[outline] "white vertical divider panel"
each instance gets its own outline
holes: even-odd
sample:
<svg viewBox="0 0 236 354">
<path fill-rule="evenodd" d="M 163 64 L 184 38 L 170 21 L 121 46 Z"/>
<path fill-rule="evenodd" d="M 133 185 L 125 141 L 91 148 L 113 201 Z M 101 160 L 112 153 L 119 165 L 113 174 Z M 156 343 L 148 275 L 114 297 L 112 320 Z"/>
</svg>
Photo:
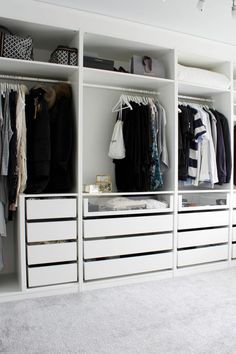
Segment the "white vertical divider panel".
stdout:
<svg viewBox="0 0 236 354">
<path fill-rule="evenodd" d="M 83 130 L 83 61 L 84 39 L 84 32 L 81 30 L 79 33 L 79 73 L 78 86 L 79 91 L 78 94 L 78 126 L 78 168 L 77 172 L 78 188 L 78 244 L 78 264 L 79 286 L 79 290 L 82 291 L 83 289 L 83 225 L 83 202 L 82 198 L 83 186 Z"/>
<path fill-rule="evenodd" d="M 233 113 L 232 92 L 232 88 L 227 92 L 226 92 L 213 96 L 214 102 L 214 108 L 224 114 L 228 121 L 230 132 L 230 136 L 231 136 L 230 140 L 231 146 L 231 155 L 233 152 L 233 145 L 232 141 L 233 130 L 232 123 Z M 227 184 L 223 185 L 223 189 L 227 189 L 229 190 L 230 198 L 229 197 L 230 206 L 228 214 L 228 264 L 230 264 L 231 260 L 231 250 L 232 248 L 231 244 L 232 234 L 232 209 L 232 173 L 231 176 L 231 180 L 229 184 Z M 222 69 L 222 71 L 221 72 L 228 76 L 231 80 L 231 84 L 232 82 L 232 71 L 231 62 L 227 62 L 221 65 Z"/>
<path fill-rule="evenodd" d="M 232 60 L 230 63 L 230 78 L 231 82 L 230 95 L 230 107 L 231 111 L 230 116 L 230 123 L 229 121 L 231 136 L 231 144 L 232 164 L 232 172 L 230 184 L 229 213 L 229 250 L 228 248 L 229 254 L 228 258 L 229 260 L 229 267 L 232 263 L 232 253 L 233 247 L 232 243 L 233 237 L 233 193 L 234 189 L 233 178 L 233 172 L 234 168 L 233 164 L 234 158 L 234 110 L 234 90 L 233 86 L 234 72 L 234 64 Z"/>
<path fill-rule="evenodd" d="M 175 113 L 176 115 L 175 96 L 175 86 L 174 82 L 169 83 L 171 84 L 166 85 L 160 89 L 158 97 L 166 112 L 167 124 L 166 128 L 167 143 L 169 158 L 169 168 L 163 175 L 164 186 L 163 189 L 165 191 L 169 191 L 173 192 L 174 188 L 175 180 L 175 161 L 176 157 L 175 142 L 175 126 L 176 120 Z"/>
<path fill-rule="evenodd" d="M 74 190 L 77 196 L 77 223 L 79 226 L 79 204 L 78 206 L 79 181 L 78 174 L 80 169 L 79 166 L 79 160 L 80 162 L 79 153 L 79 111 L 80 105 L 79 94 L 80 90 L 79 85 L 80 81 L 80 68 L 78 69 L 71 75 L 69 79 L 71 83 L 73 96 L 74 112 L 75 117 L 74 130 L 75 147 L 74 158 L 73 156 L 75 166 L 74 169 L 74 179 L 75 183 Z M 73 47 L 78 48 L 78 62 L 79 68 L 81 67 L 81 63 L 79 55 L 80 53 L 80 30 L 75 31 L 75 35 L 73 39 L 70 43 L 70 46 Z M 78 272 L 78 276 L 80 267 L 79 262 L 79 248 L 80 244 L 78 231 L 78 225 L 77 227 L 77 238 L 78 236 L 77 243 L 78 248 L 77 253 L 78 262 L 77 260 Z"/>
<path fill-rule="evenodd" d="M 174 158 L 174 221 L 173 228 L 174 226 L 173 233 L 173 276 L 175 275 L 177 267 L 177 249 L 178 221 L 178 88 L 177 71 L 178 57 L 178 53 L 176 49 L 174 52 L 174 86 L 175 95 L 174 96 L 175 113 L 174 118 L 175 118 L 174 123 L 175 127 L 174 144 L 175 157 Z"/>
<path fill-rule="evenodd" d="M 19 236 L 18 243 L 18 274 L 20 283 L 20 287 L 22 292 L 26 292 L 27 285 L 26 274 L 26 234 L 25 215 L 26 217 L 25 210 L 25 197 L 22 193 L 19 197 L 18 212 L 17 222 L 18 238 Z"/>
</svg>

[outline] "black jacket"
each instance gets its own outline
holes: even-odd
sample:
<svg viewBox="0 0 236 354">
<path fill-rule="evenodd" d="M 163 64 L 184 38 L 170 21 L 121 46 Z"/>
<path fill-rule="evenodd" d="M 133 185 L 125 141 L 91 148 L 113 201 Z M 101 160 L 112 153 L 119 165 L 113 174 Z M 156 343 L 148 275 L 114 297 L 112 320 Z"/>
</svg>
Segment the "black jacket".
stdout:
<svg viewBox="0 0 236 354">
<path fill-rule="evenodd" d="M 125 192 L 146 191 L 150 190 L 150 170 L 151 162 L 150 147 L 151 143 L 150 128 L 149 110 L 148 106 L 141 105 L 131 102 L 133 110 L 124 109 L 122 113 L 123 127 L 123 133 L 126 155 L 124 159 L 118 160 L 113 160 L 115 164 L 115 171 L 117 190 Z"/>
<path fill-rule="evenodd" d="M 25 192 L 28 193 L 43 193 L 49 181 L 50 171 L 51 148 L 50 141 L 50 129 L 48 108 L 44 97 L 45 91 L 41 88 L 36 89 L 31 89 L 29 94 L 26 98 L 26 116 L 27 138 L 27 186 Z"/>
<path fill-rule="evenodd" d="M 228 122 L 225 116 L 221 113 L 215 110 L 211 110 L 212 112 L 215 116 L 217 120 L 217 152 L 216 156 L 217 160 L 217 165 L 219 184 L 225 183 L 229 183 L 230 182 L 232 167 L 232 157 L 230 143 L 230 134 Z"/>
<path fill-rule="evenodd" d="M 46 188 L 45 192 L 66 192 L 71 190 L 73 185 L 73 167 L 72 163 L 74 140 L 74 123 L 72 105 L 72 98 L 71 87 L 67 84 L 62 83 L 53 87 L 56 93 L 56 100 L 53 106 L 49 111 L 50 121 L 50 140 L 51 150 L 50 173 L 49 183 Z"/>
</svg>

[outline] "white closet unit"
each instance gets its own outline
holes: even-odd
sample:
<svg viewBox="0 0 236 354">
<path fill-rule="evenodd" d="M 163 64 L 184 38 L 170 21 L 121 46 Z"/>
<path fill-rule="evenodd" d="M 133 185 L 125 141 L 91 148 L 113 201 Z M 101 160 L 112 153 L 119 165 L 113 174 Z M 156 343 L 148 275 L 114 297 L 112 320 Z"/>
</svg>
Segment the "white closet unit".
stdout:
<svg viewBox="0 0 236 354">
<path fill-rule="evenodd" d="M 8 235 L 4 240 L 4 269 L 0 274 L 0 301 L 29 296 L 44 292 L 58 293 L 58 288 L 62 292 L 74 291 L 78 290 L 78 209 L 78 196 L 77 167 L 78 156 L 76 150 L 74 159 L 75 167 L 75 182 L 69 194 L 48 194 L 20 195 L 17 214 L 13 221 L 8 222 Z M 34 51 L 34 61 L 20 60 L 0 57 L 0 82 L 23 83 L 30 89 L 35 85 L 42 83 L 54 85 L 60 82 L 69 82 L 72 88 L 75 128 L 78 126 L 78 113 L 79 109 L 78 100 L 79 66 L 58 65 L 48 62 L 50 55 L 61 42 L 71 47 L 79 48 L 79 31 L 11 20 L 1 19 L 1 24 L 22 36 L 31 35 L 33 39 Z M 75 129 L 76 141 L 78 136 Z"/>
<path fill-rule="evenodd" d="M 130 70 L 130 60 L 133 54 L 143 55 L 144 52 L 154 58 L 159 58 L 164 63 L 166 71 L 166 78 L 147 77 L 147 76 L 89 68 L 83 67 L 83 159 L 83 184 L 93 184 L 98 173 L 111 175 L 112 179 L 112 183 L 115 189 L 114 165 L 111 158 L 108 157 L 108 150 L 114 124 L 116 120 L 116 113 L 112 113 L 112 109 L 117 102 L 122 93 L 129 93 L 135 95 L 148 95 L 149 91 L 158 93 L 158 98 L 165 108 L 167 116 L 167 144 L 169 149 L 170 161 L 170 169 L 166 175 L 163 190 L 173 192 L 174 186 L 174 149 L 175 125 L 174 121 L 175 111 L 175 100 L 174 67 L 175 59 L 174 50 L 124 40 L 110 37 L 100 36 L 93 34 L 85 34 L 84 39 L 84 53 L 95 53 L 99 57 L 107 59 L 114 60 L 114 65 L 117 69 L 121 65 L 126 70 Z"/>
<path fill-rule="evenodd" d="M 177 244 L 177 270 L 182 271 L 185 267 L 185 271 L 198 265 L 204 267 L 211 263 L 221 262 L 224 263 L 229 260 L 230 248 L 229 242 L 230 238 L 230 213 L 231 183 L 221 185 L 215 184 L 213 189 L 208 183 L 202 183 L 197 186 L 185 186 L 180 182 L 178 186 L 178 191 Z M 178 95 L 182 101 L 204 104 L 217 110 L 223 113 L 228 120 L 231 135 L 232 137 L 232 111 L 231 90 L 227 88 L 217 88 L 209 83 L 201 84 L 188 82 L 178 81 Z M 181 53 L 179 55 L 178 61 L 181 65 L 188 66 L 211 71 L 217 73 L 223 74 L 230 80 L 232 80 L 231 71 L 231 62 L 193 55 L 190 53 Z"/>
<path fill-rule="evenodd" d="M 112 28 L 110 34 L 102 29 L 96 33 L 92 25 L 83 23 L 80 29 L 75 21 L 74 30 L 51 25 L 35 24 L 2 18 L 1 23 L 16 33 L 24 35 L 30 34 L 34 40 L 34 62 L 0 57 L 0 80 L 21 81 L 32 87 L 38 80 L 69 81 L 72 87 L 74 105 L 76 148 L 74 159 L 75 173 L 75 182 L 69 194 L 20 194 L 17 220 L 8 223 L 8 236 L 4 242 L 5 269 L 0 274 L 0 301 L 50 294 L 58 294 L 138 281 L 187 274 L 197 271 L 223 268 L 234 264 L 236 257 L 236 198 L 232 177 L 230 183 L 210 187 L 205 183 L 195 187 L 181 185 L 178 180 L 178 100 L 183 96 L 182 100 L 204 103 L 223 113 L 228 120 L 231 136 L 231 147 L 233 152 L 233 133 L 235 100 L 236 92 L 233 88 L 233 79 L 236 75 L 231 59 L 222 57 L 222 53 L 211 58 L 199 54 L 199 49 L 192 53 L 175 48 L 172 41 L 164 41 L 161 36 L 154 36 L 149 40 L 141 36 L 138 42 L 133 30 L 126 34 L 122 30 L 119 36 Z M 111 111 L 121 94 L 157 96 L 166 111 L 167 123 L 166 129 L 169 158 L 169 168 L 164 175 L 164 184 L 159 190 L 142 192 L 120 191 L 116 189 L 114 162 L 107 154 L 117 114 Z M 148 55 L 163 62 L 166 73 L 165 78 L 151 77 L 116 71 L 111 71 L 85 67 L 83 57 L 92 55 L 113 61 L 116 68 L 122 67 L 129 72 L 131 55 Z M 230 80 L 231 88 L 221 89 L 209 84 L 199 84 L 178 80 L 178 63 L 223 74 Z M 51 52 L 60 44 L 78 48 L 79 66 L 51 64 L 48 60 Z M 97 175 L 111 175 L 112 193 L 84 193 L 84 185 L 95 184 Z M 118 209 L 111 206 L 114 198 L 126 198 L 133 204 L 131 209 Z M 152 201 L 151 208 L 146 207 L 148 199 Z"/>
<path fill-rule="evenodd" d="M 175 134 L 175 85 L 174 81 L 175 71 L 175 52 L 171 49 L 102 36 L 86 33 L 84 37 L 84 53 L 95 53 L 99 57 L 114 60 L 114 66 L 118 69 L 120 65 L 126 70 L 130 71 L 130 60 L 133 54 L 148 55 L 163 61 L 166 72 L 166 78 L 159 78 L 120 72 L 115 72 L 84 67 L 83 72 L 83 113 L 83 184 L 91 184 L 95 182 L 96 175 L 103 174 L 111 176 L 114 193 L 94 196 L 84 193 L 83 226 L 84 250 L 84 286 L 93 281 L 103 281 L 108 278 L 137 275 L 149 272 L 158 272 L 173 269 L 173 224 L 174 162 L 175 152 L 174 148 Z M 167 143 L 169 151 L 170 169 L 164 176 L 164 185 L 159 192 L 116 192 L 115 167 L 112 159 L 108 157 L 108 150 L 113 127 L 116 120 L 116 113 L 112 113 L 112 109 L 122 93 L 133 95 L 147 95 L 156 91 L 159 100 L 166 109 L 167 119 Z M 135 201 L 144 201 L 151 198 L 155 200 L 164 200 L 167 204 L 167 208 L 162 208 L 122 210 L 102 209 L 102 204 L 105 198 L 108 203 L 111 198 L 118 198 L 125 197 Z"/>
</svg>

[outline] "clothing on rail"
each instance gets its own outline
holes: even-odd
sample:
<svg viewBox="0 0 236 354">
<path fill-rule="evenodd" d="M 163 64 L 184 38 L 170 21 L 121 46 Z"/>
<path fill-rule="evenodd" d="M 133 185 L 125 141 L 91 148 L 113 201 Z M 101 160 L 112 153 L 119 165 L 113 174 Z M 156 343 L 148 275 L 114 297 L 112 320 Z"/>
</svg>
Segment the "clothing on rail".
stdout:
<svg viewBox="0 0 236 354">
<path fill-rule="evenodd" d="M 1 94 L 0 105 L 0 240 L 0 271 L 3 267 L 3 243 L 1 238 L 7 236 L 6 225 L 7 221 L 12 218 L 12 212 L 16 210 L 18 202 L 18 197 L 20 193 L 41 193 L 68 192 L 72 187 L 72 182 L 73 168 L 72 164 L 73 148 L 73 133 L 74 129 L 73 122 L 72 97 L 71 88 L 68 84 L 61 83 L 51 87 L 44 85 L 38 85 L 29 90 L 25 85 L 4 83 L 0 83 L 0 90 Z"/>
<path fill-rule="evenodd" d="M 115 165 L 115 174 L 117 190 L 129 192 L 142 191 L 155 191 L 161 188 L 163 184 L 164 173 L 169 167 L 168 151 L 167 147 L 166 130 L 167 119 L 166 118 L 166 112 L 164 108 L 157 99 L 137 97 L 128 96 L 128 103 L 121 105 L 117 121 L 122 120 L 123 135 L 120 135 L 120 139 L 124 139 L 118 143 L 125 146 L 125 154 L 122 148 L 122 154 L 121 158 L 114 158 L 113 161 Z M 111 140 L 111 144 L 117 143 Z"/>
<path fill-rule="evenodd" d="M 0 270 L 4 267 L 3 256 L 3 238 L 7 236 L 6 223 L 9 218 L 9 211 L 16 202 L 17 194 L 17 187 L 19 182 L 18 177 L 19 172 L 21 173 L 21 167 L 18 162 L 17 147 L 17 142 L 21 140 L 23 132 L 19 129 L 18 120 L 18 114 L 17 107 L 22 93 L 27 91 L 27 89 L 24 85 L 6 84 L 1 82 L 0 87 L 1 96 L 0 103 L 0 226 Z M 24 103 L 22 108 L 24 111 Z"/>
<path fill-rule="evenodd" d="M 203 183 L 208 183 L 212 188 L 217 183 L 221 185 L 230 181 L 232 166 L 232 161 L 230 145 L 230 133 L 227 119 L 222 113 L 203 105 L 191 103 L 185 104 L 178 105 L 179 110 L 178 119 L 178 145 L 179 155 L 178 162 L 179 166 L 178 171 L 179 181 L 185 185 L 192 185 L 197 186 Z"/>
<path fill-rule="evenodd" d="M 74 126 L 72 103 L 72 94 L 70 85 L 62 83 L 49 88 L 44 85 L 40 85 L 30 90 L 26 103 L 27 143 L 27 169 L 28 177 L 25 193 L 42 193 L 67 192 L 71 190 L 72 186 L 73 167 L 72 162 L 74 140 L 73 136 Z"/>
</svg>

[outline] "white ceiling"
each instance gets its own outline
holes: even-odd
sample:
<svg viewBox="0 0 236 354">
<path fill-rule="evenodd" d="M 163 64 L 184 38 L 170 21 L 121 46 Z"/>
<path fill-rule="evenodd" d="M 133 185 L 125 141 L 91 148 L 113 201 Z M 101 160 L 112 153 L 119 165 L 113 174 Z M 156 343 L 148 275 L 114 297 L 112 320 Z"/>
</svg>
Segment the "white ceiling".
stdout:
<svg viewBox="0 0 236 354">
<path fill-rule="evenodd" d="M 69 7 L 84 11 L 110 16 L 163 28 L 194 35 L 236 45 L 236 17 L 232 19 L 231 12 L 232 0 L 206 0 L 205 10 L 201 12 L 196 8 L 197 0 L 133 0 L 44 0 L 34 0 L 61 6 Z"/>
</svg>

